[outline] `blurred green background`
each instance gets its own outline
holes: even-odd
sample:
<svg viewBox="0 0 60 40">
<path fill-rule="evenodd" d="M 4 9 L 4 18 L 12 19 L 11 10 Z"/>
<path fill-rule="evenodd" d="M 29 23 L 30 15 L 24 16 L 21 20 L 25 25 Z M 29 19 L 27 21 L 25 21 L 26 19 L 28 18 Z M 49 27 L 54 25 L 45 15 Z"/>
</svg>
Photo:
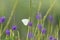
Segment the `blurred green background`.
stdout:
<svg viewBox="0 0 60 40">
<path fill-rule="evenodd" d="M 13 25 L 14 24 L 14 17 L 15 17 L 15 24 L 18 25 L 18 29 L 20 31 L 20 34 L 22 34 L 21 37 L 24 40 L 26 35 L 25 34 L 27 33 L 27 27 L 22 24 L 21 19 L 23 19 L 23 18 L 28 18 L 28 17 L 31 17 L 31 19 L 33 21 L 34 25 L 36 25 L 37 21 L 35 18 L 36 13 L 38 12 L 39 2 L 40 2 L 40 0 L 33 0 L 31 1 L 31 5 L 30 5 L 30 0 L 17 0 L 18 1 L 18 3 L 15 10 L 14 10 L 14 14 L 9 25 L 9 26 L 8 26 L 10 29 L 11 25 Z M 16 0 L 0 0 L 0 16 L 6 16 L 6 22 L 4 23 L 4 27 L 6 24 L 10 16 L 11 12 L 15 3 L 16 3 Z M 42 13 L 43 16 L 44 16 L 51 5 L 55 0 L 41 0 L 41 7 L 39 12 Z M 60 17 L 60 0 L 56 0 L 56 2 L 53 8 L 51 9 L 50 14 L 53 14 L 57 18 L 58 15 Z M 30 6 L 32 7 L 30 8 Z M 16 15 L 14 16 L 14 15 Z M 20 23 L 19 23 L 20 22 Z M 19 24 L 18 23 L 19 23 Z"/>
</svg>

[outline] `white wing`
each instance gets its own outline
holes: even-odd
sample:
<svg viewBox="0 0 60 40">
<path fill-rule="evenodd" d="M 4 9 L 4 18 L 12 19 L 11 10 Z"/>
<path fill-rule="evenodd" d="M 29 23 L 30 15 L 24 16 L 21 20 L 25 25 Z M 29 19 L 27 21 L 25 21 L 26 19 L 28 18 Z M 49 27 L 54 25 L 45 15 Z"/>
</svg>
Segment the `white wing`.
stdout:
<svg viewBox="0 0 60 40">
<path fill-rule="evenodd" d="M 29 19 L 22 19 L 22 23 L 25 25 L 28 25 Z"/>
</svg>

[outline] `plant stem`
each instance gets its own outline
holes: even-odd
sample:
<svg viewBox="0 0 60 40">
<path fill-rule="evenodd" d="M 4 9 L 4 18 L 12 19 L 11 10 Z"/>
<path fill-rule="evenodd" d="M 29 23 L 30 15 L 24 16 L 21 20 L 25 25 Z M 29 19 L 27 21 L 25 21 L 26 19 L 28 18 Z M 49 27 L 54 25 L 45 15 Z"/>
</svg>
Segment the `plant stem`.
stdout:
<svg viewBox="0 0 60 40">
<path fill-rule="evenodd" d="M 1 23 L 1 25 L 0 36 L 0 40 L 1 40 L 2 28 L 3 27 Z"/>
<path fill-rule="evenodd" d="M 17 31 L 18 33 L 18 40 L 20 40 L 20 35 L 19 31 Z"/>
<path fill-rule="evenodd" d="M 28 40 L 28 36 L 29 30 L 31 28 L 28 27 L 27 37 L 26 40 Z"/>
<path fill-rule="evenodd" d="M 6 40 L 9 40 L 8 35 L 6 35 Z"/>
<path fill-rule="evenodd" d="M 28 40 L 28 35 L 30 28 L 28 25 L 28 30 L 26 40 Z M 30 21 L 30 16 L 29 19 Z"/>
<path fill-rule="evenodd" d="M 16 3 L 15 3 L 11 12 L 11 14 L 7 22 L 7 24 L 6 24 L 4 29 L 2 33 L 5 31 L 9 24 L 11 20 L 15 10 L 18 3 L 18 1 L 16 0 Z"/>
<path fill-rule="evenodd" d="M 36 25 L 36 31 L 35 29 L 34 36 L 35 36 L 38 29 Z M 39 20 L 38 19 L 37 26 L 39 24 Z"/>
<path fill-rule="evenodd" d="M 51 5 L 49 9 L 47 11 L 44 17 L 43 18 L 43 26 L 45 21 L 45 20 L 47 17 L 49 13 L 55 4 L 56 2 L 56 0 L 51 4 Z"/>
<path fill-rule="evenodd" d="M 57 40 L 58 40 L 58 37 L 59 33 L 58 35 L 59 29 L 57 25 L 57 35 L 56 33 L 57 37 Z"/>
</svg>

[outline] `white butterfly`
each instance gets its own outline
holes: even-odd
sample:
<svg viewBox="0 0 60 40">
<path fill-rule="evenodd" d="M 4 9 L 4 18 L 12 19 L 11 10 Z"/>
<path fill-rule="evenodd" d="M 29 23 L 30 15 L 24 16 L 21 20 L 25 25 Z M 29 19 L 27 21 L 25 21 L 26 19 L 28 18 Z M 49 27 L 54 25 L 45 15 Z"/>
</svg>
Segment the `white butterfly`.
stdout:
<svg viewBox="0 0 60 40">
<path fill-rule="evenodd" d="M 23 19 L 21 20 L 22 22 L 25 26 L 28 25 L 29 19 Z"/>
</svg>

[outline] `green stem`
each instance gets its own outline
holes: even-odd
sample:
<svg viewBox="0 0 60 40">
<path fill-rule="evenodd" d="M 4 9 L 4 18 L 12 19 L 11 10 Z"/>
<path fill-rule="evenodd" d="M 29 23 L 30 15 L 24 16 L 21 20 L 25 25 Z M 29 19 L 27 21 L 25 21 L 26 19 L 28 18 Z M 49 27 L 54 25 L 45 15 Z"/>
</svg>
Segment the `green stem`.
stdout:
<svg viewBox="0 0 60 40">
<path fill-rule="evenodd" d="M 51 30 L 50 34 L 52 34 L 53 28 L 52 23 L 51 25 Z"/>
<path fill-rule="evenodd" d="M 7 34 L 6 36 L 6 40 L 9 40 L 9 38 Z"/>
<path fill-rule="evenodd" d="M 1 40 L 2 28 L 3 27 L 1 23 L 1 25 L 0 36 L 0 40 Z"/>
<path fill-rule="evenodd" d="M 39 0 L 38 11 L 39 12 L 41 8 L 42 3 L 41 2 L 43 1 Z"/>
<path fill-rule="evenodd" d="M 42 36 L 41 37 L 42 33 L 42 31 L 41 33 L 39 29 L 38 28 L 38 32 L 37 36 L 38 40 L 40 40 Z M 42 20 L 40 20 L 40 24 L 42 24 Z"/>
<path fill-rule="evenodd" d="M 26 40 L 28 40 L 28 36 L 29 30 L 31 28 L 28 27 L 27 37 Z"/>
<path fill-rule="evenodd" d="M 57 40 L 58 40 L 58 35 L 59 29 L 57 25 L 57 27 Z"/>
<path fill-rule="evenodd" d="M 49 21 L 48 20 L 48 25 L 47 32 L 47 36 L 46 40 L 47 40 L 50 33 L 50 26 L 51 26 Z"/>
<path fill-rule="evenodd" d="M 36 25 L 36 30 L 35 30 L 34 35 L 34 37 L 38 29 Z M 37 26 L 39 24 L 39 20 L 38 19 Z"/>
<path fill-rule="evenodd" d="M 38 13 L 40 11 L 41 7 L 41 2 L 40 0 L 38 7 Z M 38 31 L 37 25 L 36 27 L 36 31 L 35 29 L 34 36 L 35 36 L 37 29 Z M 39 19 L 37 23 L 38 25 L 39 23 Z"/>
<path fill-rule="evenodd" d="M 18 33 L 18 40 L 20 40 L 20 35 L 19 31 L 17 31 Z"/>
<path fill-rule="evenodd" d="M 28 35 L 30 28 L 28 25 L 28 30 L 26 40 L 28 40 Z M 30 16 L 29 19 L 30 21 Z"/>
<path fill-rule="evenodd" d="M 2 29 L 3 25 L 1 23 L 1 31 L 2 33 Z"/>
<path fill-rule="evenodd" d="M 44 22 L 48 15 L 51 10 L 55 4 L 56 2 L 56 0 L 51 4 L 51 5 L 49 9 L 47 10 L 46 14 L 43 19 L 43 24 L 44 26 Z"/>
<path fill-rule="evenodd" d="M 11 12 L 11 14 L 9 18 L 5 27 L 2 33 L 5 31 L 9 24 L 11 20 L 15 10 L 17 5 L 18 1 L 16 0 L 16 3 L 15 3 Z"/>
<path fill-rule="evenodd" d="M 12 35 L 13 33 L 12 38 L 12 40 L 16 40 L 13 38 L 15 37 L 14 32 L 13 30 Z"/>
<path fill-rule="evenodd" d="M 14 40 L 14 31 L 10 30 L 10 39 Z"/>
<path fill-rule="evenodd" d="M 1 40 L 2 36 L 1 38 L 2 31 L 2 27 L 3 27 L 1 23 L 0 35 L 0 40 Z"/>
<path fill-rule="evenodd" d="M 41 34 L 39 30 L 38 31 L 38 35 L 37 33 L 38 39 L 39 40 L 40 40 L 41 35 L 40 37 Z"/>
</svg>

